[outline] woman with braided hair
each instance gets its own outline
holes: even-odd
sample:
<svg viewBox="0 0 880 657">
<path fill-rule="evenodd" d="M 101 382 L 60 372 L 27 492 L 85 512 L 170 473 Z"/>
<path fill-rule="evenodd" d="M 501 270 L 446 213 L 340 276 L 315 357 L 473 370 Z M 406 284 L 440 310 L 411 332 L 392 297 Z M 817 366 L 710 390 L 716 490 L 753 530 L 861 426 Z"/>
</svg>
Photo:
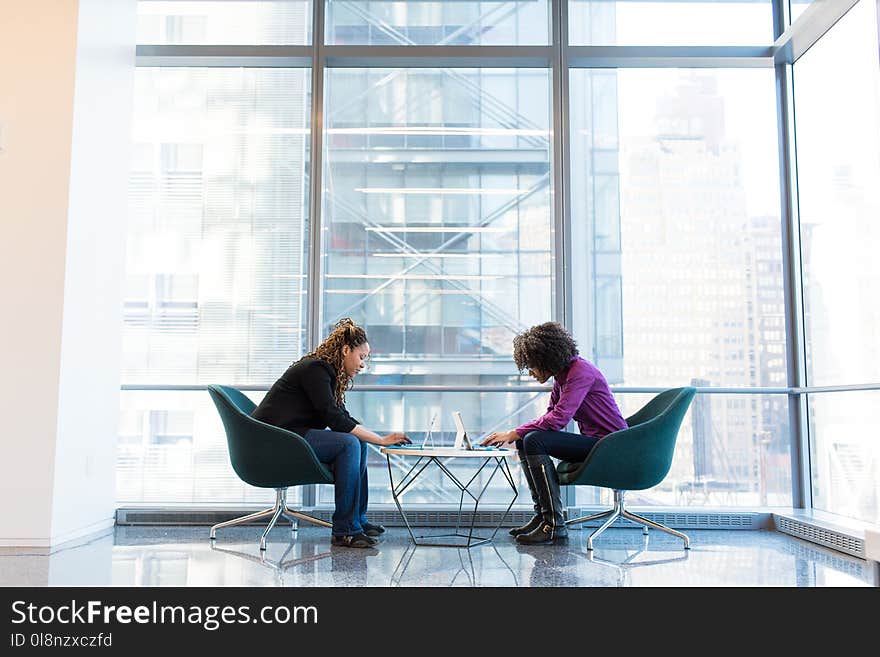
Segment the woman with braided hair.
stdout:
<svg viewBox="0 0 880 657">
<path fill-rule="evenodd" d="M 551 543 L 568 536 L 564 523 L 557 471 L 550 457 L 575 462 L 584 460 L 598 441 L 607 434 L 627 427 L 603 374 L 592 364 L 579 356 L 576 343 L 564 327 L 555 322 L 547 322 L 530 328 L 513 339 L 514 360 L 520 372 L 525 370 L 542 384 L 553 376 L 554 383 L 547 412 L 541 417 L 509 431 L 492 433 L 484 439 L 482 445 L 498 445 L 514 441 L 533 500 L 535 515 L 527 524 L 509 531 L 520 544 Z M 573 418 L 580 429 L 578 434 L 562 431 Z"/>
<path fill-rule="evenodd" d="M 332 520 L 332 545 L 361 548 L 373 547 L 378 541 L 375 537 L 384 532 L 384 527 L 366 522 L 368 492 L 367 465 L 368 443 L 384 446 L 410 443 L 405 433 L 396 432 L 381 436 L 367 429 L 349 414 L 345 407 L 345 393 L 354 378 L 366 365 L 370 352 L 365 330 L 348 317 L 337 323 L 327 338 L 314 350 L 292 364 L 271 388 L 252 414 L 256 419 L 298 433 L 310 444 L 320 461 L 333 467 L 335 485 L 335 509 Z"/>
</svg>

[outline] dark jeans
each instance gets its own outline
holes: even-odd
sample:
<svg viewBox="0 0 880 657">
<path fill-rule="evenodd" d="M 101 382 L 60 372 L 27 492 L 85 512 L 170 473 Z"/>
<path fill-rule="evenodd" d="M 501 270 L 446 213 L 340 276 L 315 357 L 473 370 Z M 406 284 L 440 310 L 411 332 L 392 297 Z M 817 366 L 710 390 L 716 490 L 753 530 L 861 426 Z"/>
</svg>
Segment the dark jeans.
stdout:
<svg viewBox="0 0 880 657">
<path fill-rule="evenodd" d="M 523 452 L 528 456 L 548 455 L 566 461 L 575 462 L 584 461 L 599 439 L 595 437 L 559 431 L 548 431 L 540 430 L 528 432 L 521 440 L 516 441 L 516 447 L 518 451 Z"/>
<path fill-rule="evenodd" d="M 324 430 L 310 429 L 303 437 L 314 450 L 319 461 L 330 466 L 333 470 L 335 483 L 335 509 L 332 519 L 332 535 L 348 535 L 362 533 L 368 501 L 368 487 L 367 468 L 368 444 L 351 434 Z"/>
</svg>

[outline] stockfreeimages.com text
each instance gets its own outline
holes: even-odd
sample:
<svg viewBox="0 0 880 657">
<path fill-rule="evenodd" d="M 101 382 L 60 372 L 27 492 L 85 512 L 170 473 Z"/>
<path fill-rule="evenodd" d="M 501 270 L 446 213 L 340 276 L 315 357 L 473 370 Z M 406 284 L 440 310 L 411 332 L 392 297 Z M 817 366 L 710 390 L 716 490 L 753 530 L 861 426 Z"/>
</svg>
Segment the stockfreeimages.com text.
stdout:
<svg viewBox="0 0 880 657">
<path fill-rule="evenodd" d="M 266 624 L 318 624 L 318 609 L 314 606 L 264 606 L 253 614 L 250 606 L 190 605 L 160 605 L 156 600 L 149 605 L 107 605 L 97 599 L 82 603 L 72 600 L 69 604 L 55 605 L 37 605 L 19 600 L 12 603 L 13 624 L 75 624 L 112 623 L 127 624 L 131 623 L 148 624 L 190 624 L 201 625 L 205 630 L 213 631 L 225 624 L 261 623 Z"/>
</svg>

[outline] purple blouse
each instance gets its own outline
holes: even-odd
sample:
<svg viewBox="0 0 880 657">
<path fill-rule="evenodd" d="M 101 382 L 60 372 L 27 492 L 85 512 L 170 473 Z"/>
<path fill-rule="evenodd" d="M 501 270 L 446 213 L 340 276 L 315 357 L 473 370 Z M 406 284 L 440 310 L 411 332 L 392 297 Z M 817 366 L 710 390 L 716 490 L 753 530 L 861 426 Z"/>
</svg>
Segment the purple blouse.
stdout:
<svg viewBox="0 0 880 657">
<path fill-rule="evenodd" d="M 575 356 L 566 367 L 555 378 L 547 412 L 542 416 L 515 429 L 520 438 L 534 430 L 563 431 L 572 418 L 576 420 L 581 434 L 600 438 L 610 433 L 627 427 L 603 374 L 592 364 L 579 356 Z"/>
</svg>

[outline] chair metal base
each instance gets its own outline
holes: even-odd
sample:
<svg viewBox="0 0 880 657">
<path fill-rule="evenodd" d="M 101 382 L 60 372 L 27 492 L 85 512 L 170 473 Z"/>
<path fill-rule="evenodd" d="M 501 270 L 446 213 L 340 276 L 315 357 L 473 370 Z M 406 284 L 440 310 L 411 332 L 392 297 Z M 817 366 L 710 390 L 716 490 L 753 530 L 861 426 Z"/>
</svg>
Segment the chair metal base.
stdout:
<svg viewBox="0 0 880 657">
<path fill-rule="evenodd" d="M 260 550 L 265 551 L 268 534 L 282 516 L 291 521 L 291 531 L 295 532 L 298 528 L 298 518 L 307 521 L 326 527 L 332 527 L 331 523 L 308 515 L 290 508 L 286 504 L 287 488 L 277 488 L 275 505 L 271 508 L 227 521 L 219 523 L 211 527 L 210 534 L 210 539 L 215 541 L 217 529 L 241 524 L 271 515 L 271 520 L 261 536 L 260 545 Z"/>
<path fill-rule="evenodd" d="M 643 526 L 643 533 L 647 535 L 649 526 L 681 538 L 684 542 L 684 549 L 689 549 L 689 539 L 685 534 L 672 529 L 666 526 L 652 521 L 624 509 L 624 498 L 626 491 L 622 490 L 614 490 L 614 509 L 578 518 L 567 520 L 565 525 L 572 525 L 602 518 L 607 518 L 603 524 L 588 537 L 587 544 L 587 549 L 593 551 L 593 540 L 613 524 L 616 519 L 620 517 L 626 518 Z"/>
</svg>

